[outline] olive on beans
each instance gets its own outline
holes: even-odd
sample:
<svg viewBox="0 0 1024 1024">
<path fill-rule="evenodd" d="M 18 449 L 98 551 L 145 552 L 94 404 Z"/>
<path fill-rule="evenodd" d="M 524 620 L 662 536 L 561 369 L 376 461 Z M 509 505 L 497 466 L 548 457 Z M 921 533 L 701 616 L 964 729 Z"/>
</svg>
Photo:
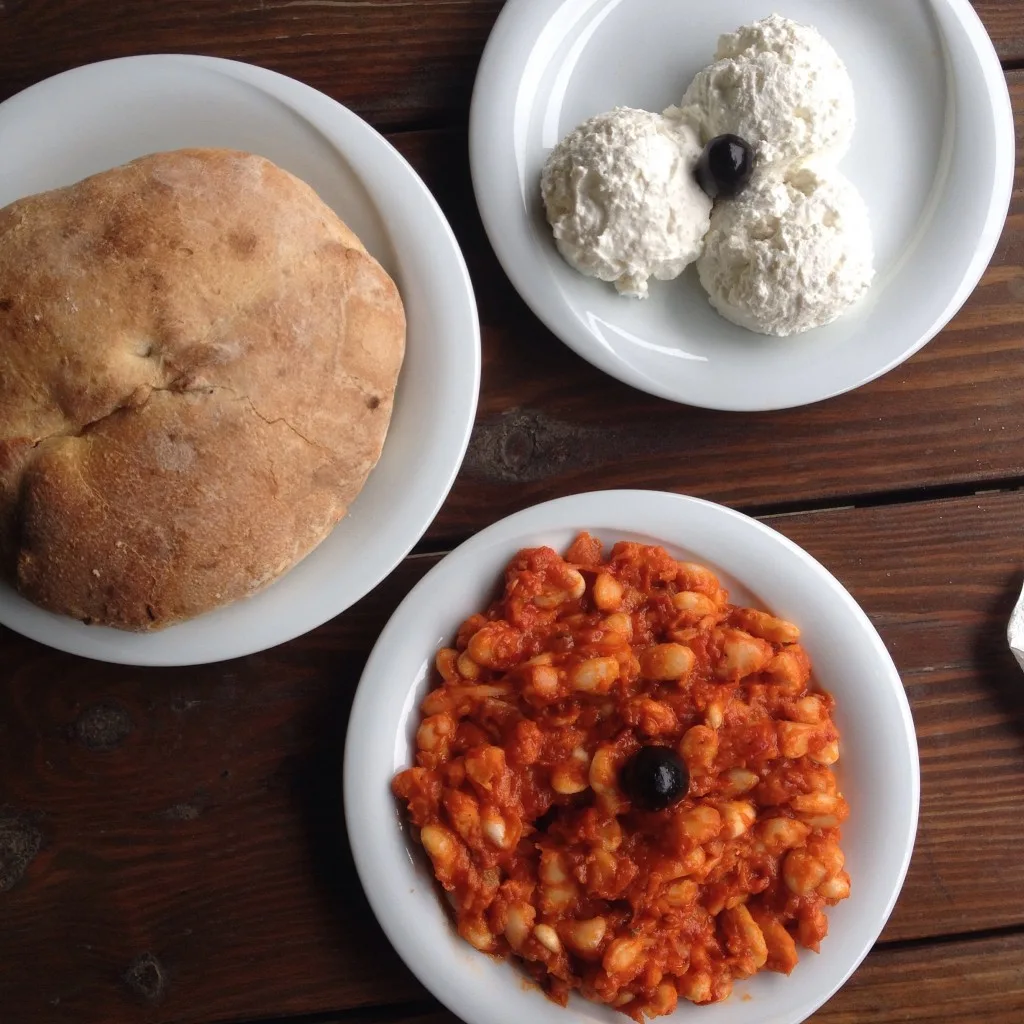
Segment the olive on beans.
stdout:
<svg viewBox="0 0 1024 1024">
<path fill-rule="evenodd" d="M 689 787 L 689 773 L 683 760 L 670 748 L 658 746 L 645 746 L 640 749 L 627 764 L 621 774 L 624 790 L 636 807 L 649 811 L 661 811 L 673 806 L 685 797 Z"/>
</svg>

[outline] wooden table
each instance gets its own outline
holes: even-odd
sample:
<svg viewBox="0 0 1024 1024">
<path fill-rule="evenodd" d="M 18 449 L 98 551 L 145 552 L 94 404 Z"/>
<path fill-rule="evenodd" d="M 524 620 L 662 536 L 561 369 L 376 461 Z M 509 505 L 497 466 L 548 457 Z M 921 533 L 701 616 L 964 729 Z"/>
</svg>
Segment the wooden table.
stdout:
<svg viewBox="0 0 1024 1024">
<path fill-rule="evenodd" d="M 353 871 L 340 816 L 340 761 L 347 711 L 368 649 L 396 603 L 446 548 L 515 509 L 596 485 L 662 488 L 707 497 L 765 518 L 827 565 L 865 607 L 898 663 L 913 709 L 921 749 L 923 796 L 918 845 L 902 897 L 876 948 L 848 985 L 812 1019 L 819 1024 L 913 1021 L 1022 1024 L 1024 1007 L 1024 681 L 1003 643 L 1006 618 L 1024 579 L 1024 187 L 1019 165 L 1013 208 L 998 252 L 979 289 L 947 330 L 907 364 L 852 394 L 797 411 L 752 415 L 712 414 L 655 400 L 601 375 L 551 336 L 527 310 L 503 275 L 485 239 L 471 194 L 466 155 L 467 110 L 476 63 L 502 0 L 180 0 L 160 4 L 114 0 L 0 0 L 0 99 L 63 69 L 105 58 L 148 52 L 188 51 L 243 59 L 295 76 L 352 107 L 391 139 L 435 190 L 465 250 L 478 296 L 484 336 L 483 392 L 470 450 L 451 497 L 417 549 L 391 578 L 349 612 L 299 640 L 256 656 L 197 669 L 149 670 L 109 666 L 65 656 L 0 629 L 0 1024 L 118 1024 L 302 1019 L 350 1024 L 454 1024 L 401 964 L 376 926 Z M 1017 114 L 1018 144 L 1024 135 L 1024 0 L 974 0 L 1004 63 Z"/>
</svg>

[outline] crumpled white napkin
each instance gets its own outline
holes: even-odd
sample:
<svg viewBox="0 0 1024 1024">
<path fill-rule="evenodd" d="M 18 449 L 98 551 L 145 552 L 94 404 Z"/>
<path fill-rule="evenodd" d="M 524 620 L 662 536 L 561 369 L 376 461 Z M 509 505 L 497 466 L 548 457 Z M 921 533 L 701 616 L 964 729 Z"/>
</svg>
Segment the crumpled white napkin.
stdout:
<svg viewBox="0 0 1024 1024">
<path fill-rule="evenodd" d="M 1024 590 L 1021 595 L 1011 614 L 1007 629 L 1007 637 L 1010 648 L 1020 667 L 1024 671 Z"/>
</svg>

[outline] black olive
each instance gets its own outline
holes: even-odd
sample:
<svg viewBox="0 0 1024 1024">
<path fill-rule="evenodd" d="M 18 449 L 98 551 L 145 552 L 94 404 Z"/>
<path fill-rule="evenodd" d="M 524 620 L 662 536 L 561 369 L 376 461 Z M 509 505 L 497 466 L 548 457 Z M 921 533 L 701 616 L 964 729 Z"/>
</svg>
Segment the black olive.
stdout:
<svg viewBox="0 0 1024 1024">
<path fill-rule="evenodd" d="M 638 808 L 649 811 L 660 811 L 672 806 L 685 796 L 689 787 L 689 775 L 684 762 L 668 747 L 648 746 L 640 749 L 623 769 L 621 778 L 626 793 Z"/>
<path fill-rule="evenodd" d="M 749 183 L 753 174 L 756 160 L 754 151 L 748 142 L 736 135 L 726 134 L 711 139 L 704 148 L 696 168 L 698 184 L 711 199 L 734 197 Z"/>
</svg>

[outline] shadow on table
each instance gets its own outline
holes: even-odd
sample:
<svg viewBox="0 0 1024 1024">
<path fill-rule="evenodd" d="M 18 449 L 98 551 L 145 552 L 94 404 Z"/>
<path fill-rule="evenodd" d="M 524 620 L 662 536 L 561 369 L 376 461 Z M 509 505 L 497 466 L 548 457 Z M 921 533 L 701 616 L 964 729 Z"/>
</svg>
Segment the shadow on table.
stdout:
<svg viewBox="0 0 1024 1024">
<path fill-rule="evenodd" d="M 1024 737 L 1024 674 L 1009 648 L 1006 635 L 1006 626 L 1024 583 L 1024 573 L 1018 572 L 1012 576 L 1003 592 L 988 607 L 987 621 L 994 623 L 992 628 L 980 631 L 975 639 L 973 652 L 980 678 L 992 694 L 1000 709 L 1009 719 L 1009 725 L 1019 736 Z"/>
</svg>

